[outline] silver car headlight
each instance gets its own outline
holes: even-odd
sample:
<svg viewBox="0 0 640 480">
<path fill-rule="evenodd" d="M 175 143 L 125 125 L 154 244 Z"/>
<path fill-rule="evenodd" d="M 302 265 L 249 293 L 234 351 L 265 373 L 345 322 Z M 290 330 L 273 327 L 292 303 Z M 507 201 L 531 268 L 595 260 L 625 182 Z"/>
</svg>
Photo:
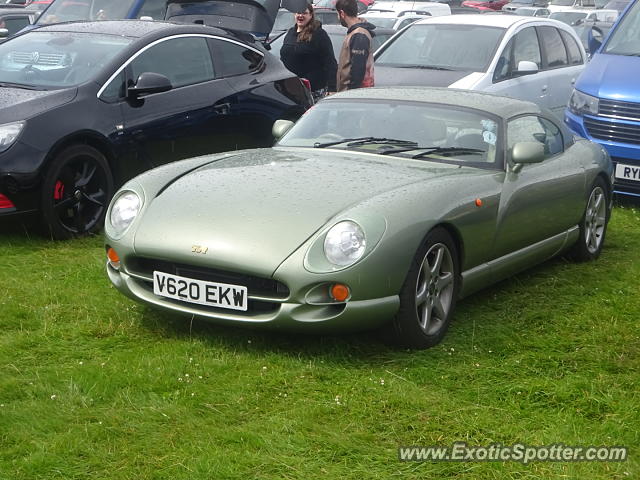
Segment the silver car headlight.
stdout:
<svg viewBox="0 0 640 480">
<path fill-rule="evenodd" d="M 591 96 L 574 89 L 569 101 L 569 110 L 576 114 L 584 114 L 597 115 L 599 107 L 599 98 Z"/>
<path fill-rule="evenodd" d="M 0 152 L 7 150 L 15 141 L 24 127 L 25 123 L 24 121 L 14 122 L 0 125 Z"/>
<path fill-rule="evenodd" d="M 335 265 L 344 267 L 352 264 L 361 258 L 365 251 L 366 245 L 366 240 L 364 232 L 358 224 L 348 220 L 337 223 L 327 233 L 324 242 L 324 250 L 325 256 L 329 262 Z"/>
<path fill-rule="evenodd" d="M 135 219 L 139 212 L 142 203 L 140 197 L 134 191 L 126 190 L 118 194 L 119 195 L 113 201 L 109 217 L 109 221 L 116 235 L 121 236 L 127 229 Z"/>
</svg>

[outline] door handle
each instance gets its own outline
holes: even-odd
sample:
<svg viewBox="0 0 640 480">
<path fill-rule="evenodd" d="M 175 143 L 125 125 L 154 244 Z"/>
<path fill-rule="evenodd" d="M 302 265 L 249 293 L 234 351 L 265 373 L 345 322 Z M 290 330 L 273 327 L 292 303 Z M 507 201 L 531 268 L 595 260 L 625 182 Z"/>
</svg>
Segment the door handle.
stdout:
<svg viewBox="0 0 640 480">
<path fill-rule="evenodd" d="M 231 105 L 228 103 L 220 103 L 214 105 L 214 111 L 219 114 L 225 115 L 229 113 Z"/>
</svg>

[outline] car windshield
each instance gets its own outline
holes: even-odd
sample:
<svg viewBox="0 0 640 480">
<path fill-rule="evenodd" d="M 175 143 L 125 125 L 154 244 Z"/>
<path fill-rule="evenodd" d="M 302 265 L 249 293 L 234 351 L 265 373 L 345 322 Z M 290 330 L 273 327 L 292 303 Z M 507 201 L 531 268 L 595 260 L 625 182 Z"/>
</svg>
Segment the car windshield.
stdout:
<svg viewBox="0 0 640 480">
<path fill-rule="evenodd" d="M 398 102 L 392 103 L 370 100 L 344 100 L 333 99 L 320 102 L 304 115 L 288 133 L 278 142 L 277 146 L 325 148 L 335 148 L 410 158 L 416 158 L 453 163 L 475 164 L 492 167 L 496 164 L 499 127 L 498 120 L 488 113 L 455 107 L 414 102 Z"/>
<path fill-rule="evenodd" d="M 120 19 L 126 18 L 135 0 L 57 0 L 39 17 L 36 23 L 42 25 L 69 21 L 84 20 L 97 20 Z"/>
<path fill-rule="evenodd" d="M 413 24 L 393 40 L 376 58 L 375 63 L 382 66 L 425 68 L 483 72 L 487 69 L 506 29 L 478 25 L 458 24 Z"/>
<path fill-rule="evenodd" d="M 587 13 L 581 12 L 574 12 L 567 11 L 563 12 L 555 12 L 550 14 L 549 18 L 554 19 L 560 21 L 569 25 L 573 25 L 578 21 L 584 19 L 587 15 Z"/>
<path fill-rule="evenodd" d="M 26 88 L 47 89 L 63 88 L 78 85 L 94 77 L 103 66 L 133 40 L 123 36 L 64 32 L 45 32 L 35 30 L 24 35 L 18 36 L 0 45 L 0 85 Z"/>
<path fill-rule="evenodd" d="M 366 18 L 366 20 L 374 25 L 379 28 L 385 28 L 392 29 L 397 21 L 397 17 L 381 17 L 373 16 L 369 17 L 365 15 L 361 17 Z"/>
<path fill-rule="evenodd" d="M 611 35 L 602 53 L 633 56 L 640 56 L 640 2 L 635 2 L 622 19 Z"/>
<path fill-rule="evenodd" d="M 549 5 L 558 6 L 573 6 L 575 2 L 575 0 L 551 0 L 551 3 L 550 1 Z"/>
</svg>

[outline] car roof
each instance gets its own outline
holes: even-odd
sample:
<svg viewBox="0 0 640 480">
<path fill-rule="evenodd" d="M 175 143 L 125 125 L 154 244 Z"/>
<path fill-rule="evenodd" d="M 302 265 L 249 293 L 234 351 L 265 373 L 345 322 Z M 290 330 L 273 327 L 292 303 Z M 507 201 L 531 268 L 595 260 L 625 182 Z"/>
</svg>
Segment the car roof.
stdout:
<svg viewBox="0 0 640 480">
<path fill-rule="evenodd" d="M 330 24 L 324 25 L 323 23 L 322 27 L 328 34 L 339 33 L 344 33 L 346 36 L 347 28 L 339 24 Z M 396 33 L 396 30 L 385 28 L 375 27 L 372 32 L 374 36 L 378 33 L 381 34 L 388 34 L 392 35 Z"/>
<path fill-rule="evenodd" d="M 106 34 L 116 35 L 134 38 L 141 38 L 150 34 L 162 31 L 181 33 L 213 33 L 227 35 L 229 33 L 221 29 L 201 25 L 172 22 L 140 20 L 108 20 L 104 21 L 90 21 L 66 22 L 43 26 L 32 31 L 68 32 Z"/>
<path fill-rule="evenodd" d="M 364 99 L 398 101 L 414 101 L 450 105 L 486 111 L 506 119 L 523 114 L 538 114 L 547 112 L 534 103 L 483 92 L 447 88 L 427 87 L 373 87 L 348 90 L 333 95 L 322 101 L 329 101 L 341 99 Z"/>
<path fill-rule="evenodd" d="M 452 15 L 436 16 L 417 21 L 412 25 L 427 23 L 455 24 L 466 25 L 474 25 L 494 27 L 504 28 L 506 29 L 518 23 L 535 22 L 543 21 L 546 19 L 533 18 L 499 14 L 495 15 L 485 15 L 462 14 L 458 15 Z"/>
</svg>

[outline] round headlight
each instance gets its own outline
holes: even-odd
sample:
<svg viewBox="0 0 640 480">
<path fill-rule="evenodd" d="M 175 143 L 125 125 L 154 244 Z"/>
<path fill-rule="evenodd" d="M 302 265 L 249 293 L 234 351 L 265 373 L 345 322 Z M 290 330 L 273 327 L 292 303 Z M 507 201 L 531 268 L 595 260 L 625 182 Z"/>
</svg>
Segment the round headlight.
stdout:
<svg viewBox="0 0 640 480">
<path fill-rule="evenodd" d="M 361 258 L 364 253 L 366 245 L 365 235 L 361 227 L 353 221 L 342 221 L 331 228 L 327 233 L 324 243 L 324 250 L 327 260 L 334 265 L 343 266 L 351 265 Z"/>
<path fill-rule="evenodd" d="M 139 211 L 141 202 L 139 197 L 135 192 L 129 191 L 124 191 L 114 201 L 111 209 L 110 218 L 110 222 L 116 233 L 120 235 L 126 230 L 136 217 Z"/>
</svg>

